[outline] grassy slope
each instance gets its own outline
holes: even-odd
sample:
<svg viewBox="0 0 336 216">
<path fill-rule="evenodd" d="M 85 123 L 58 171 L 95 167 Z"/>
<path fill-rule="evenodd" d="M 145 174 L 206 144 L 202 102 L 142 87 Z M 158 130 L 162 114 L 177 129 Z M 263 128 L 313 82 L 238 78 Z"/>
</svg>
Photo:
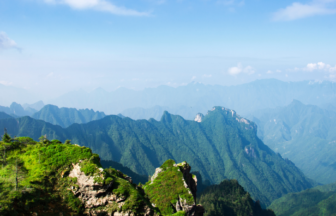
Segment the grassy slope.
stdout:
<svg viewBox="0 0 336 216">
<path fill-rule="evenodd" d="M 213 111 L 209 112 L 202 123 L 187 121 L 180 117 L 165 112 L 160 122 L 153 120 L 148 121 L 144 120 L 134 121 L 128 118 L 122 118 L 115 116 L 108 116 L 99 120 L 80 125 L 76 124 L 72 125 L 66 129 L 26 117 L 15 120 L 0 120 L 0 127 L 7 127 L 10 134 L 20 136 L 30 136 L 36 139 L 40 136 L 45 134 L 52 139 L 58 139 L 63 141 L 68 138 L 74 143 L 89 147 L 96 152 L 105 160 L 114 160 L 128 167 L 133 171 L 145 175 L 151 175 L 157 167 L 170 158 L 179 161 L 188 161 L 195 171 L 199 171 L 204 180 L 209 180 L 213 183 L 220 183 L 224 178 L 238 179 L 239 183 L 256 199 L 267 205 L 273 200 L 287 193 L 300 191 L 311 187 L 311 182 L 291 163 L 282 159 L 261 142 L 256 135 L 256 128 L 253 123 L 247 124 L 238 122 L 231 112 L 223 111 L 220 106 Z M 245 153 L 248 147 L 249 154 Z"/>
<path fill-rule="evenodd" d="M 152 181 L 147 182 L 144 188 L 145 191 L 148 195 L 151 202 L 155 204 L 156 207 L 160 209 L 161 213 L 165 215 L 171 215 L 175 212 L 171 205 L 175 206 L 179 198 L 182 200 L 185 200 L 188 205 L 194 205 L 194 198 L 185 187 L 182 179 L 184 178 L 179 166 L 174 167 L 175 161 L 171 160 L 168 160 L 160 167 L 164 170 Z"/>
<path fill-rule="evenodd" d="M 103 168 L 107 168 L 112 167 L 117 170 L 118 170 L 123 173 L 132 178 L 132 181 L 136 184 L 140 183 L 145 184 L 148 180 L 148 176 L 144 175 L 140 175 L 134 172 L 127 167 L 126 167 L 119 163 L 114 161 L 110 161 L 102 160 L 100 162 Z"/>
<path fill-rule="evenodd" d="M 322 216 L 326 215 L 330 216 L 332 215 L 336 215 L 336 183 L 320 186 L 297 193 L 288 194 L 274 201 L 269 207 L 274 210 L 277 216 L 291 216 L 289 215 L 298 216 Z"/>
<path fill-rule="evenodd" d="M 30 214 L 32 212 L 36 212 L 40 215 L 49 215 L 61 212 L 65 215 L 81 215 L 85 210 L 81 201 L 77 198 L 67 189 L 75 185 L 76 181 L 66 176 L 70 170 L 73 163 L 77 163 L 82 159 L 82 171 L 89 175 L 94 175 L 100 166 L 98 155 L 92 153 L 89 148 L 68 144 L 63 144 L 58 141 L 52 141 L 36 142 L 29 138 L 19 138 L 14 142 L 10 143 L 6 142 L 0 142 L 2 157 L 0 173 L 0 215 Z M 127 181 L 122 178 L 123 174 L 111 168 L 104 171 L 106 177 L 104 181 L 114 180 L 113 187 L 113 193 L 122 195 L 127 198 L 121 209 L 114 209 L 124 211 L 131 210 L 134 212 L 140 211 L 140 207 L 148 203 L 143 194 Z M 4 157 L 4 150 L 6 147 L 6 154 Z M 16 177 L 18 184 L 16 185 Z M 105 184 L 105 182 L 100 183 Z"/>
</svg>

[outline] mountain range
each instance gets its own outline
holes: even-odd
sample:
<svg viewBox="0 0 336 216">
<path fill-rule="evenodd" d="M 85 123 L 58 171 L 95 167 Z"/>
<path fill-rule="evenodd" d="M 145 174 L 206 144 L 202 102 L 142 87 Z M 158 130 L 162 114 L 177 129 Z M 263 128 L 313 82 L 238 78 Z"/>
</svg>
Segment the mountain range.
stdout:
<svg viewBox="0 0 336 216">
<path fill-rule="evenodd" d="M 268 108 L 275 108 L 279 106 L 287 106 L 294 99 L 299 100 L 306 104 L 321 105 L 328 103 L 336 98 L 336 84 L 328 81 L 320 82 L 305 81 L 299 82 L 285 82 L 273 79 L 264 79 L 245 84 L 234 86 L 207 85 L 199 83 L 193 83 L 175 88 L 167 86 L 161 86 L 154 88 L 147 88 L 143 90 L 137 91 L 124 88 L 120 88 L 112 92 L 108 92 L 101 88 L 95 90 L 91 92 L 79 91 L 70 92 L 55 99 L 50 99 L 47 103 L 63 107 L 73 107 L 79 109 L 87 108 L 101 111 L 109 114 L 128 113 L 132 113 L 132 118 L 139 119 L 143 119 L 156 118 L 158 121 L 162 110 L 166 110 L 190 120 L 199 112 L 206 113 L 208 108 L 216 105 L 221 106 L 228 107 L 235 110 L 243 116 L 257 110 Z M 159 115 L 155 112 L 150 115 L 152 109 L 157 110 L 160 106 Z M 145 111 L 143 109 L 150 109 Z"/>
<path fill-rule="evenodd" d="M 329 109 L 325 109 L 312 105 L 306 105 L 295 99 L 292 103 L 285 107 L 281 107 L 274 109 L 265 109 L 253 113 L 247 117 L 255 122 L 258 126 L 258 136 L 262 139 L 264 143 L 276 152 L 279 152 L 283 157 L 288 158 L 292 161 L 309 177 L 320 183 L 329 183 L 336 182 L 336 110 Z"/>
<path fill-rule="evenodd" d="M 0 127 L 6 127 L 10 136 L 29 136 L 36 140 L 42 135 L 46 135 L 50 139 L 57 139 L 63 141 L 70 139 L 74 143 L 92 148 L 93 152 L 98 153 L 103 160 L 112 160 L 120 163 L 133 171 L 142 175 L 152 175 L 157 167 L 169 158 L 178 161 L 188 160 L 194 171 L 199 171 L 204 180 L 208 180 L 214 184 L 219 183 L 224 179 L 237 179 L 242 186 L 249 192 L 254 199 L 259 199 L 264 206 L 268 205 L 274 200 L 287 193 L 300 191 L 311 187 L 315 184 L 303 174 L 290 160 L 286 160 L 266 146 L 257 136 L 257 128 L 255 124 L 237 115 L 235 111 L 220 107 L 215 107 L 205 115 L 200 115 L 198 122 L 185 120 L 181 117 L 165 112 L 160 121 L 152 120 L 140 120 L 136 121 L 129 118 L 123 118 L 116 116 L 110 116 L 84 124 L 74 124 L 65 128 L 28 117 L 13 119 L 0 119 Z"/>
<path fill-rule="evenodd" d="M 9 107 L 0 106 L 0 112 L 3 112 L 14 117 L 29 116 L 30 116 L 36 112 L 38 111 L 32 108 L 27 106 L 25 110 L 19 103 L 14 102 L 13 101 Z"/>
<path fill-rule="evenodd" d="M 106 116 L 103 112 L 96 112 L 91 109 L 92 110 L 86 109 L 80 109 L 78 110 L 74 108 L 58 108 L 57 106 L 51 105 L 46 105 L 39 111 L 33 114 L 32 117 L 33 118 L 47 122 L 52 123 L 50 124 L 58 125 L 65 128 L 75 123 L 81 124 L 100 119 Z"/>
<path fill-rule="evenodd" d="M 284 196 L 272 202 L 272 203 L 269 207 L 273 209 L 277 216 L 289 216 L 287 215 L 296 216 L 321 216 L 326 215 L 331 216 L 335 215 L 336 209 L 336 204 L 335 206 L 336 198 L 336 182 L 331 184 L 319 186 L 296 193 L 291 193 Z"/>
</svg>

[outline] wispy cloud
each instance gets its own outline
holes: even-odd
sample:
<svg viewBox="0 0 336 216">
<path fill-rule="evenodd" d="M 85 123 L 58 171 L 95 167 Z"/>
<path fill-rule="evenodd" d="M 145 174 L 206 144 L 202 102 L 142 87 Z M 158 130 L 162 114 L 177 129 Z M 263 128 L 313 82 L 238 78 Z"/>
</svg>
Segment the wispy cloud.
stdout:
<svg viewBox="0 0 336 216">
<path fill-rule="evenodd" d="M 18 47 L 15 41 L 9 38 L 6 33 L 2 32 L 0 32 L 0 50 L 3 49 L 10 49 L 12 48 L 16 49 L 20 51 L 22 49 Z"/>
<path fill-rule="evenodd" d="M 140 12 L 136 10 L 126 8 L 117 6 L 106 0 L 44 0 L 44 2 L 51 4 L 61 4 L 70 6 L 72 8 L 80 10 L 92 9 L 93 10 L 106 12 L 111 13 L 116 15 L 131 16 L 148 16 L 151 14 L 147 12 Z"/>
<path fill-rule="evenodd" d="M 322 63 L 324 62 L 320 62 L 316 63 L 311 63 L 307 64 L 307 66 L 301 70 L 308 71 L 326 71 L 332 73 L 336 72 L 336 64 L 333 68 L 330 64 Z"/>
<path fill-rule="evenodd" d="M 237 75 L 243 73 L 248 74 L 250 75 L 255 73 L 255 70 L 250 66 L 242 67 L 244 66 L 240 63 L 238 63 L 238 65 L 234 67 L 229 68 L 228 71 L 229 74 L 235 76 L 233 75 Z"/>
<path fill-rule="evenodd" d="M 323 62 L 320 62 L 316 63 L 310 63 L 305 66 L 306 67 L 300 68 L 297 67 L 293 69 L 289 69 L 288 71 L 301 72 L 315 72 L 324 73 L 326 74 L 326 78 L 328 78 L 333 81 L 336 81 L 336 65 L 334 66 L 332 66 Z"/>
<path fill-rule="evenodd" d="M 333 4 L 336 0 L 316 0 L 306 4 L 298 3 L 300 2 L 295 2 L 283 9 L 278 10 L 278 11 L 273 14 L 273 20 L 276 21 L 288 21 L 300 19 L 312 16 L 318 15 L 335 14 L 336 12 L 336 8 Z"/>
<path fill-rule="evenodd" d="M 11 82 L 0 80 L 0 84 L 7 86 L 9 86 L 13 84 L 12 82 Z"/>
</svg>

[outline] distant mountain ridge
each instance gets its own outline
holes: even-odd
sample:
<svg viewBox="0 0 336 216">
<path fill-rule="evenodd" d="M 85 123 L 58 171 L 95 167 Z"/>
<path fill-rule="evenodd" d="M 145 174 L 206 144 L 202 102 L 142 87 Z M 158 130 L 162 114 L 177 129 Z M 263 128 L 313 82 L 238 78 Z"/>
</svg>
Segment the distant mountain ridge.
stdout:
<svg viewBox="0 0 336 216">
<path fill-rule="evenodd" d="M 121 118 L 117 116 L 107 116 L 102 119 L 83 124 L 74 124 L 65 129 L 61 127 L 27 117 L 15 119 L 6 119 L 0 120 L 0 127 L 6 127 L 11 136 L 29 136 L 37 139 L 42 135 L 47 135 L 48 139 L 57 139 L 63 141 L 70 138 L 73 143 L 77 143 L 83 146 L 91 147 L 94 152 L 98 153 L 103 160 L 112 160 L 120 163 L 133 171 L 142 175 L 152 175 L 156 167 L 168 159 L 179 161 L 189 161 L 194 170 L 200 172 L 204 180 L 209 180 L 213 183 L 218 183 L 225 179 L 237 179 L 242 186 L 251 194 L 254 199 L 258 199 L 265 205 L 287 193 L 300 191 L 312 187 L 314 183 L 305 177 L 299 169 L 291 162 L 283 159 L 262 143 L 256 134 L 256 124 L 238 116 L 235 111 L 220 107 L 215 107 L 199 122 L 185 120 L 181 117 L 170 114 L 166 111 L 159 122 L 154 120 L 143 120 L 135 121 L 129 118 Z"/>
<path fill-rule="evenodd" d="M 336 98 L 336 83 L 326 81 L 321 83 L 308 81 L 296 82 L 285 82 L 274 79 L 264 79 L 245 84 L 234 86 L 206 85 L 199 83 L 193 83 L 175 88 L 167 86 L 160 86 L 156 88 L 149 88 L 139 91 L 121 88 L 111 92 L 107 92 L 101 88 L 91 92 L 79 91 L 70 92 L 55 99 L 51 99 L 48 103 L 63 107 L 88 108 L 105 112 L 106 114 L 131 113 L 129 117 L 137 119 L 145 119 L 154 118 L 160 120 L 156 111 L 150 114 L 153 109 L 162 114 L 160 110 L 166 110 L 190 120 L 199 112 L 206 113 L 209 107 L 218 106 L 230 107 L 242 115 L 258 110 L 268 108 L 275 108 L 279 106 L 287 106 L 294 99 L 300 100 L 304 103 L 309 104 L 319 105 L 328 103 Z"/>
<path fill-rule="evenodd" d="M 74 108 L 58 108 L 57 106 L 53 105 L 46 105 L 38 112 L 37 112 L 31 116 L 36 119 L 45 121 L 55 125 L 59 125 L 64 128 L 65 128 L 71 125 L 71 124 L 78 123 L 78 124 L 87 123 L 91 121 L 100 119 L 105 117 L 106 115 L 102 112 L 96 112 L 91 109 L 92 110 L 86 109 L 80 109 L 78 110 Z"/>
<path fill-rule="evenodd" d="M 282 156 L 290 159 L 309 177 L 321 183 L 331 183 L 336 181 L 336 111 L 328 110 L 312 105 L 306 105 L 295 99 L 289 106 L 272 109 L 267 109 L 256 112 L 247 117 L 257 123 L 258 127 L 258 135 L 264 142 L 267 145 L 275 151 L 281 153 Z"/>
<path fill-rule="evenodd" d="M 3 112 L 14 117 L 29 116 L 30 116 L 36 112 L 37 111 L 33 109 L 29 107 L 28 107 L 25 109 L 19 104 L 15 102 L 14 102 L 8 107 L 0 106 L 0 112 Z"/>
</svg>

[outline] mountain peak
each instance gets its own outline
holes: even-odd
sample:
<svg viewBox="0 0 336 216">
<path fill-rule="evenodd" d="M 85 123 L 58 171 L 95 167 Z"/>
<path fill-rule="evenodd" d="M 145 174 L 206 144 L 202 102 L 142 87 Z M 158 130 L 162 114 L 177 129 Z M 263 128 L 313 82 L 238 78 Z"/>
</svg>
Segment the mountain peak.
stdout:
<svg viewBox="0 0 336 216">
<path fill-rule="evenodd" d="M 198 113 L 195 118 L 194 121 L 199 122 L 199 123 L 202 122 L 202 121 L 204 117 L 204 116 L 202 113 Z"/>
</svg>

